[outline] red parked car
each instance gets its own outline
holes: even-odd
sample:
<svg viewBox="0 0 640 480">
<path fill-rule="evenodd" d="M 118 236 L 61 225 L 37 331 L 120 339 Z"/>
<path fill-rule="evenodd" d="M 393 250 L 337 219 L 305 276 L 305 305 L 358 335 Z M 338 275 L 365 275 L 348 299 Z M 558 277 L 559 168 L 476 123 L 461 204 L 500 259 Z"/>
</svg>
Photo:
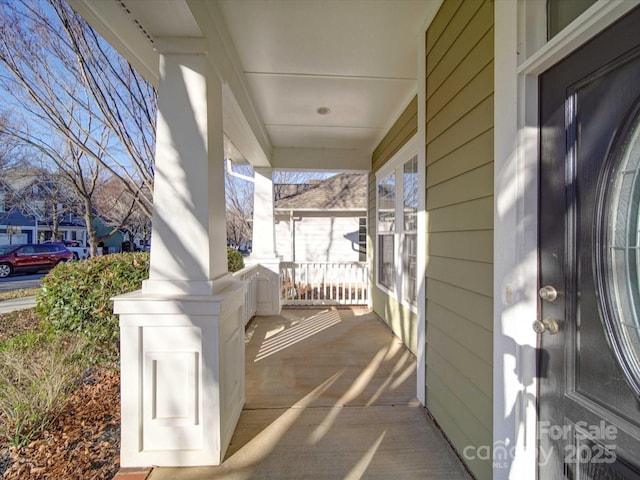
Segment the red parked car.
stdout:
<svg viewBox="0 0 640 480">
<path fill-rule="evenodd" d="M 69 261 L 74 259 L 73 253 L 61 245 L 49 244 L 25 244 L 21 245 L 0 245 L 0 278 L 4 278 L 13 273 L 20 272 L 33 272 L 53 268 L 61 262 Z"/>
</svg>

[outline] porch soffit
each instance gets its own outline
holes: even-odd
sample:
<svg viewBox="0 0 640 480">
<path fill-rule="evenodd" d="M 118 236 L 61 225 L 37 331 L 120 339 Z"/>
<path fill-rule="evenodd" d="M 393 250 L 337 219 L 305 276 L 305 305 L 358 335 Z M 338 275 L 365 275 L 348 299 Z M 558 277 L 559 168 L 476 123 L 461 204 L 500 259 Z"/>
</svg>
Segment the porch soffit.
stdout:
<svg viewBox="0 0 640 480">
<path fill-rule="evenodd" d="M 272 152 L 289 152 L 275 155 L 286 159 L 286 168 L 325 169 L 324 162 L 317 163 L 318 157 L 330 161 L 334 152 L 342 159 L 338 166 L 350 170 L 370 169 L 371 153 L 417 91 L 417 53 L 418 39 L 431 12 L 439 6 L 439 0 L 306 0 L 215 0 L 193 2 L 188 0 L 116 0 L 97 2 L 89 0 L 68 0 L 72 6 L 154 84 L 158 82 L 158 54 L 154 49 L 154 38 L 163 37 L 206 37 L 210 46 L 209 53 L 229 88 L 225 96 L 225 127 L 227 152 L 234 160 L 250 162 L 258 166 L 279 166 L 272 161 Z M 317 113 L 320 107 L 327 107 L 330 113 L 323 115 Z M 299 153 L 299 160 L 291 159 Z"/>
</svg>

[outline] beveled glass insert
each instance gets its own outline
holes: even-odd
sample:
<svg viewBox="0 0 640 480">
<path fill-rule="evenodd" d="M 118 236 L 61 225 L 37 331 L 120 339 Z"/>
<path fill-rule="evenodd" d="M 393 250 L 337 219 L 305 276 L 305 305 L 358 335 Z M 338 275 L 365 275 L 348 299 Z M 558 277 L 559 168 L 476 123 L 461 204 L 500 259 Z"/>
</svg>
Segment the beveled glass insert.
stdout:
<svg viewBox="0 0 640 480">
<path fill-rule="evenodd" d="M 640 118 L 637 106 L 634 113 L 629 118 L 614 142 L 605 166 L 605 173 L 600 185 L 601 191 L 600 218 L 596 218 L 596 277 L 599 287 L 602 318 L 605 331 L 617 361 L 632 389 L 640 397 L 640 218 Z"/>
</svg>

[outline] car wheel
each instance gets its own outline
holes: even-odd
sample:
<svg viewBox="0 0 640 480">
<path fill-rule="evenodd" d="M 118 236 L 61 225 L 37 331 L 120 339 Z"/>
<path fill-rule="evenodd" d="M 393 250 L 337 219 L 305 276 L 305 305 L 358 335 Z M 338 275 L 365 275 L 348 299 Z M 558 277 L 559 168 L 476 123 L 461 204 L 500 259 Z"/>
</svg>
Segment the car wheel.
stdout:
<svg viewBox="0 0 640 480">
<path fill-rule="evenodd" d="M 78 256 L 77 252 L 73 252 L 73 259 L 77 261 L 79 260 L 79 256 Z"/>
<path fill-rule="evenodd" d="M 12 273 L 12 268 L 10 264 L 6 263 L 2 263 L 1 265 L 0 263 L 0 278 L 4 278 L 8 276 Z"/>
</svg>

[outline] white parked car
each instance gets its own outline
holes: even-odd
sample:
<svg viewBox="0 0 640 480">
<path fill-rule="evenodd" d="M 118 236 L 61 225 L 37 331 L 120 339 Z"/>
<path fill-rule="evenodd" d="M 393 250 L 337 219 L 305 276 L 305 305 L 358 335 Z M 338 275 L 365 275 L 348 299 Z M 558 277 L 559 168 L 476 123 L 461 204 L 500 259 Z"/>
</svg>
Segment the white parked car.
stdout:
<svg viewBox="0 0 640 480">
<path fill-rule="evenodd" d="M 65 247 L 69 250 L 74 254 L 74 259 L 77 260 L 86 259 L 90 257 L 90 251 L 89 247 L 83 247 L 80 242 L 76 241 L 66 241 L 68 240 L 54 241 L 49 240 L 44 242 L 44 243 L 61 245 Z"/>
</svg>

